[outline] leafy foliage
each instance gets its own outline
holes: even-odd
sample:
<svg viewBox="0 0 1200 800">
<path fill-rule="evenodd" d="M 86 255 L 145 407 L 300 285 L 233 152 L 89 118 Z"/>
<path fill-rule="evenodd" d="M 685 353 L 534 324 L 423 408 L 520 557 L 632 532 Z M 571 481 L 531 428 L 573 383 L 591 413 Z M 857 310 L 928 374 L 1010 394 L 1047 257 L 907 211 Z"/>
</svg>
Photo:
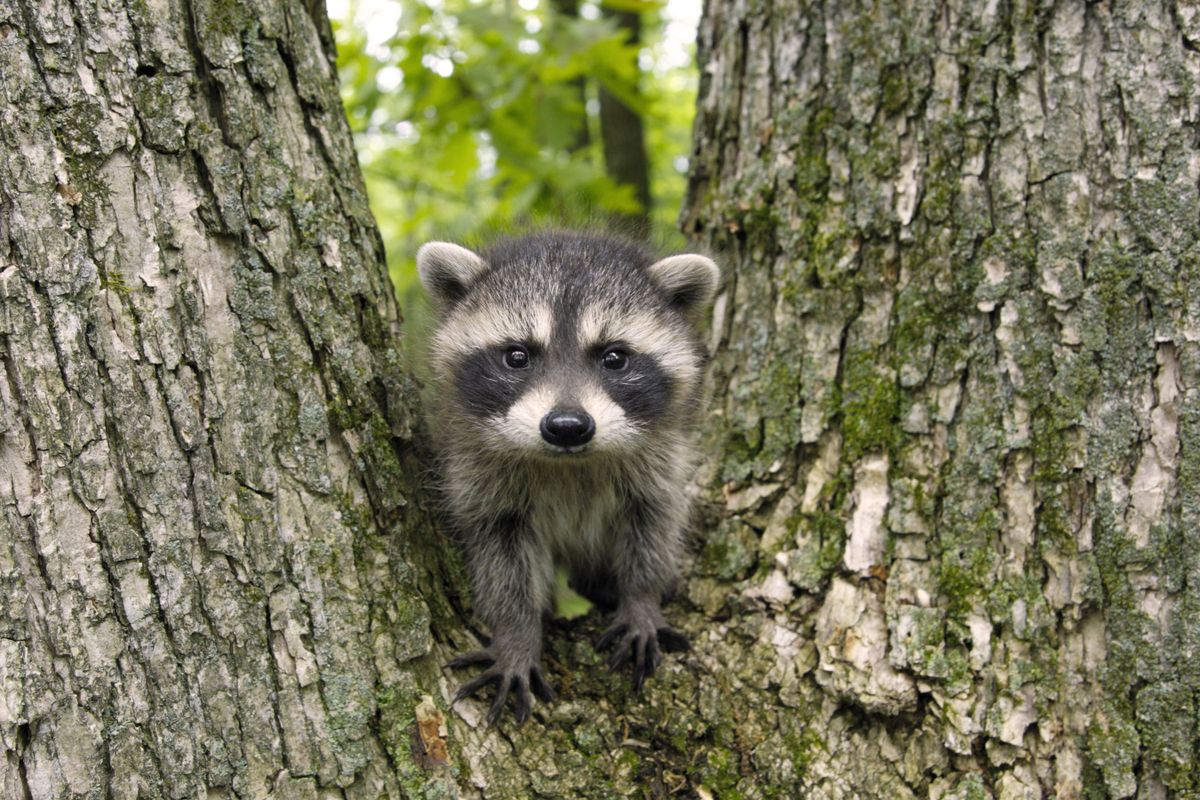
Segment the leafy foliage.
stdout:
<svg viewBox="0 0 1200 800">
<path fill-rule="evenodd" d="M 643 13 L 645 46 L 639 47 L 594 5 L 584 4 L 578 17 L 562 13 L 546 0 L 521 0 L 519 5 L 471 0 L 399 0 L 390 23 L 375 5 L 369 20 L 366 6 L 355 0 L 334 24 L 343 96 L 375 215 L 382 231 L 395 287 L 410 316 L 423 312 L 416 302 L 414 252 L 423 241 L 438 238 L 470 243 L 515 226 L 545 221 L 581 225 L 609 213 L 640 209 L 631 187 L 616 185 L 605 172 L 600 146 L 595 95 L 601 84 L 643 116 L 652 166 L 654 236 L 667 244 L 678 237 L 673 224 L 682 197 L 695 85 L 690 67 L 663 67 L 666 45 L 662 43 L 662 0 L 621 0 L 620 8 L 633 7 Z"/>
</svg>

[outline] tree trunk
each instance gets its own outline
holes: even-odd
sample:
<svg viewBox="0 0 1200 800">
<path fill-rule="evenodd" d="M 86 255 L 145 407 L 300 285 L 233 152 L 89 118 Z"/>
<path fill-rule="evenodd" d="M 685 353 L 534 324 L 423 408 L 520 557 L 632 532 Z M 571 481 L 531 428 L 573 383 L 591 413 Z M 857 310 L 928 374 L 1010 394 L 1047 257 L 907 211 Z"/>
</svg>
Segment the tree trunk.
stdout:
<svg viewBox="0 0 1200 800">
<path fill-rule="evenodd" d="M 614 215 L 614 220 L 620 228 L 638 237 L 649 234 L 649 222 L 652 199 L 650 191 L 650 175 L 643 121 L 640 113 L 632 108 L 601 84 L 598 88 L 599 118 L 604 158 L 607 173 L 614 183 L 632 187 L 635 197 L 642 209 L 636 213 Z M 641 36 L 641 19 L 639 11 L 602 6 L 603 13 L 617 23 L 619 29 L 626 33 L 629 43 L 638 44 Z"/>
<path fill-rule="evenodd" d="M 1200 149 L 1194 132 L 1200 107 L 1200 16 L 1191 5 L 1168 3 L 769 3 L 711 0 L 700 31 L 702 82 L 685 227 L 727 257 L 727 291 L 717 305 L 712 482 L 723 489 L 726 510 L 688 589 L 699 606 L 731 614 L 730 633 L 758 640 L 746 656 L 763 662 L 758 684 L 803 722 L 765 725 L 740 788 L 778 784 L 808 797 L 1200 798 L 1200 193 Z M 746 742 L 739 682 L 753 674 L 743 665 L 729 681 L 733 739 Z"/>
<path fill-rule="evenodd" d="M 583 75 L 569 82 L 575 93 L 578 105 L 578 110 L 573 121 L 574 133 L 573 139 L 568 148 L 568 152 L 573 155 L 588 148 L 591 143 L 591 136 L 587 108 L 587 81 Z M 553 24 L 566 26 L 575 22 L 579 16 L 579 0 L 551 0 L 552 13 L 551 18 Z"/>
<path fill-rule="evenodd" d="M 420 593 L 431 538 L 415 498 L 418 470 L 409 463 L 413 391 L 398 362 L 397 315 L 336 88 L 328 23 L 320 4 L 208 2 L 97 5 L 0 0 L 0 520 L 0 796 L 10 798 L 398 797 L 409 755 L 409 732 L 391 733 L 435 685 L 430 659 L 430 609 L 447 617 L 440 590 Z"/>
</svg>

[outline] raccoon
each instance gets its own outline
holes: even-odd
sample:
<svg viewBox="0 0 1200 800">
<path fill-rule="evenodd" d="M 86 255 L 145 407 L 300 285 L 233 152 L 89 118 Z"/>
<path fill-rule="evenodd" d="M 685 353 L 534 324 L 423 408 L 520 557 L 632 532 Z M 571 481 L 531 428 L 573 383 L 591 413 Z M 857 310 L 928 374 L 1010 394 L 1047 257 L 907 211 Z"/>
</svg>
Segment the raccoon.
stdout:
<svg viewBox="0 0 1200 800">
<path fill-rule="evenodd" d="M 693 462 L 692 430 L 699 400 L 704 349 L 693 324 L 714 295 L 721 274 L 712 259 L 689 253 L 656 260 L 643 245 L 614 236 L 572 232 L 548 232 L 503 240 L 479 254 L 453 243 L 429 242 L 416 254 L 420 279 L 435 307 L 436 327 L 431 346 L 431 430 L 441 463 L 445 500 L 464 547 L 478 616 L 492 631 L 488 648 L 456 657 L 448 666 L 483 665 L 488 669 L 459 688 L 455 702 L 493 683 L 497 689 L 487 719 L 494 724 L 511 696 L 518 723 L 530 716 L 531 693 L 547 703 L 555 697 L 541 670 L 542 616 L 551 608 L 556 566 L 566 568 L 573 588 L 614 617 L 596 647 L 615 645 L 608 664 L 615 670 L 631 659 L 635 687 L 655 671 L 664 651 L 687 650 L 687 639 L 667 624 L 660 606 L 676 581 L 690 503 L 686 488 Z"/>
</svg>

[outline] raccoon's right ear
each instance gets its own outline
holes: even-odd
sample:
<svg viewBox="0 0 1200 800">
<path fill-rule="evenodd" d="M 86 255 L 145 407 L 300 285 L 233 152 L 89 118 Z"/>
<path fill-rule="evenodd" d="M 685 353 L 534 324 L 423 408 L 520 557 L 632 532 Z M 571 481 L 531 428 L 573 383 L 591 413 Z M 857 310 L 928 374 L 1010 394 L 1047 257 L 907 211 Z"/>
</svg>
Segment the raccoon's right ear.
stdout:
<svg viewBox="0 0 1200 800">
<path fill-rule="evenodd" d="M 712 260 L 700 254 L 682 254 L 664 258 L 648 267 L 648 275 L 665 293 L 674 305 L 689 314 L 697 311 L 707 305 L 715 293 L 720 280 L 720 270 Z"/>
<path fill-rule="evenodd" d="M 418 251 L 416 258 L 420 280 L 426 291 L 436 303 L 449 306 L 463 297 L 472 285 L 487 269 L 487 264 L 477 253 L 458 245 L 446 242 L 435 241 L 424 244 Z"/>
</svg>

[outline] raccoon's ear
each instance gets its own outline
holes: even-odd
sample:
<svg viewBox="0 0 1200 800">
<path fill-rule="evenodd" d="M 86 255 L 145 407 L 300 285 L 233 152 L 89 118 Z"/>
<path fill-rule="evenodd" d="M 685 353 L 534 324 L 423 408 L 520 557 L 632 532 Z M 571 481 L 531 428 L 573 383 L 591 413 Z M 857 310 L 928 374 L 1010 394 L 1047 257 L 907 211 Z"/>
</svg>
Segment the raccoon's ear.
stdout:
<svg viewBox="0 0 1200 800">
<path fill-rule="evenodd" d="M 716 291 L 720 278 L 720 270 L 712 260 L 704 256 L 696 254 L 681 254 L 665 258 L 651 265 L 648 269 L 649 276 L 667 295 L 675 306 L 688 313 L 704 307 L 712 298 Z"/>
<path fill-rule="evenodd" d="M 470 287 L 487 268 L 486 262 L 474 252 L 461 246 L 446 242 L 435 241 L 424 244 L 418 251 L 416 258 L 420 280 L 427 293 L 439 304 L 448 305 L 462 298 Z"/>
</svg>

